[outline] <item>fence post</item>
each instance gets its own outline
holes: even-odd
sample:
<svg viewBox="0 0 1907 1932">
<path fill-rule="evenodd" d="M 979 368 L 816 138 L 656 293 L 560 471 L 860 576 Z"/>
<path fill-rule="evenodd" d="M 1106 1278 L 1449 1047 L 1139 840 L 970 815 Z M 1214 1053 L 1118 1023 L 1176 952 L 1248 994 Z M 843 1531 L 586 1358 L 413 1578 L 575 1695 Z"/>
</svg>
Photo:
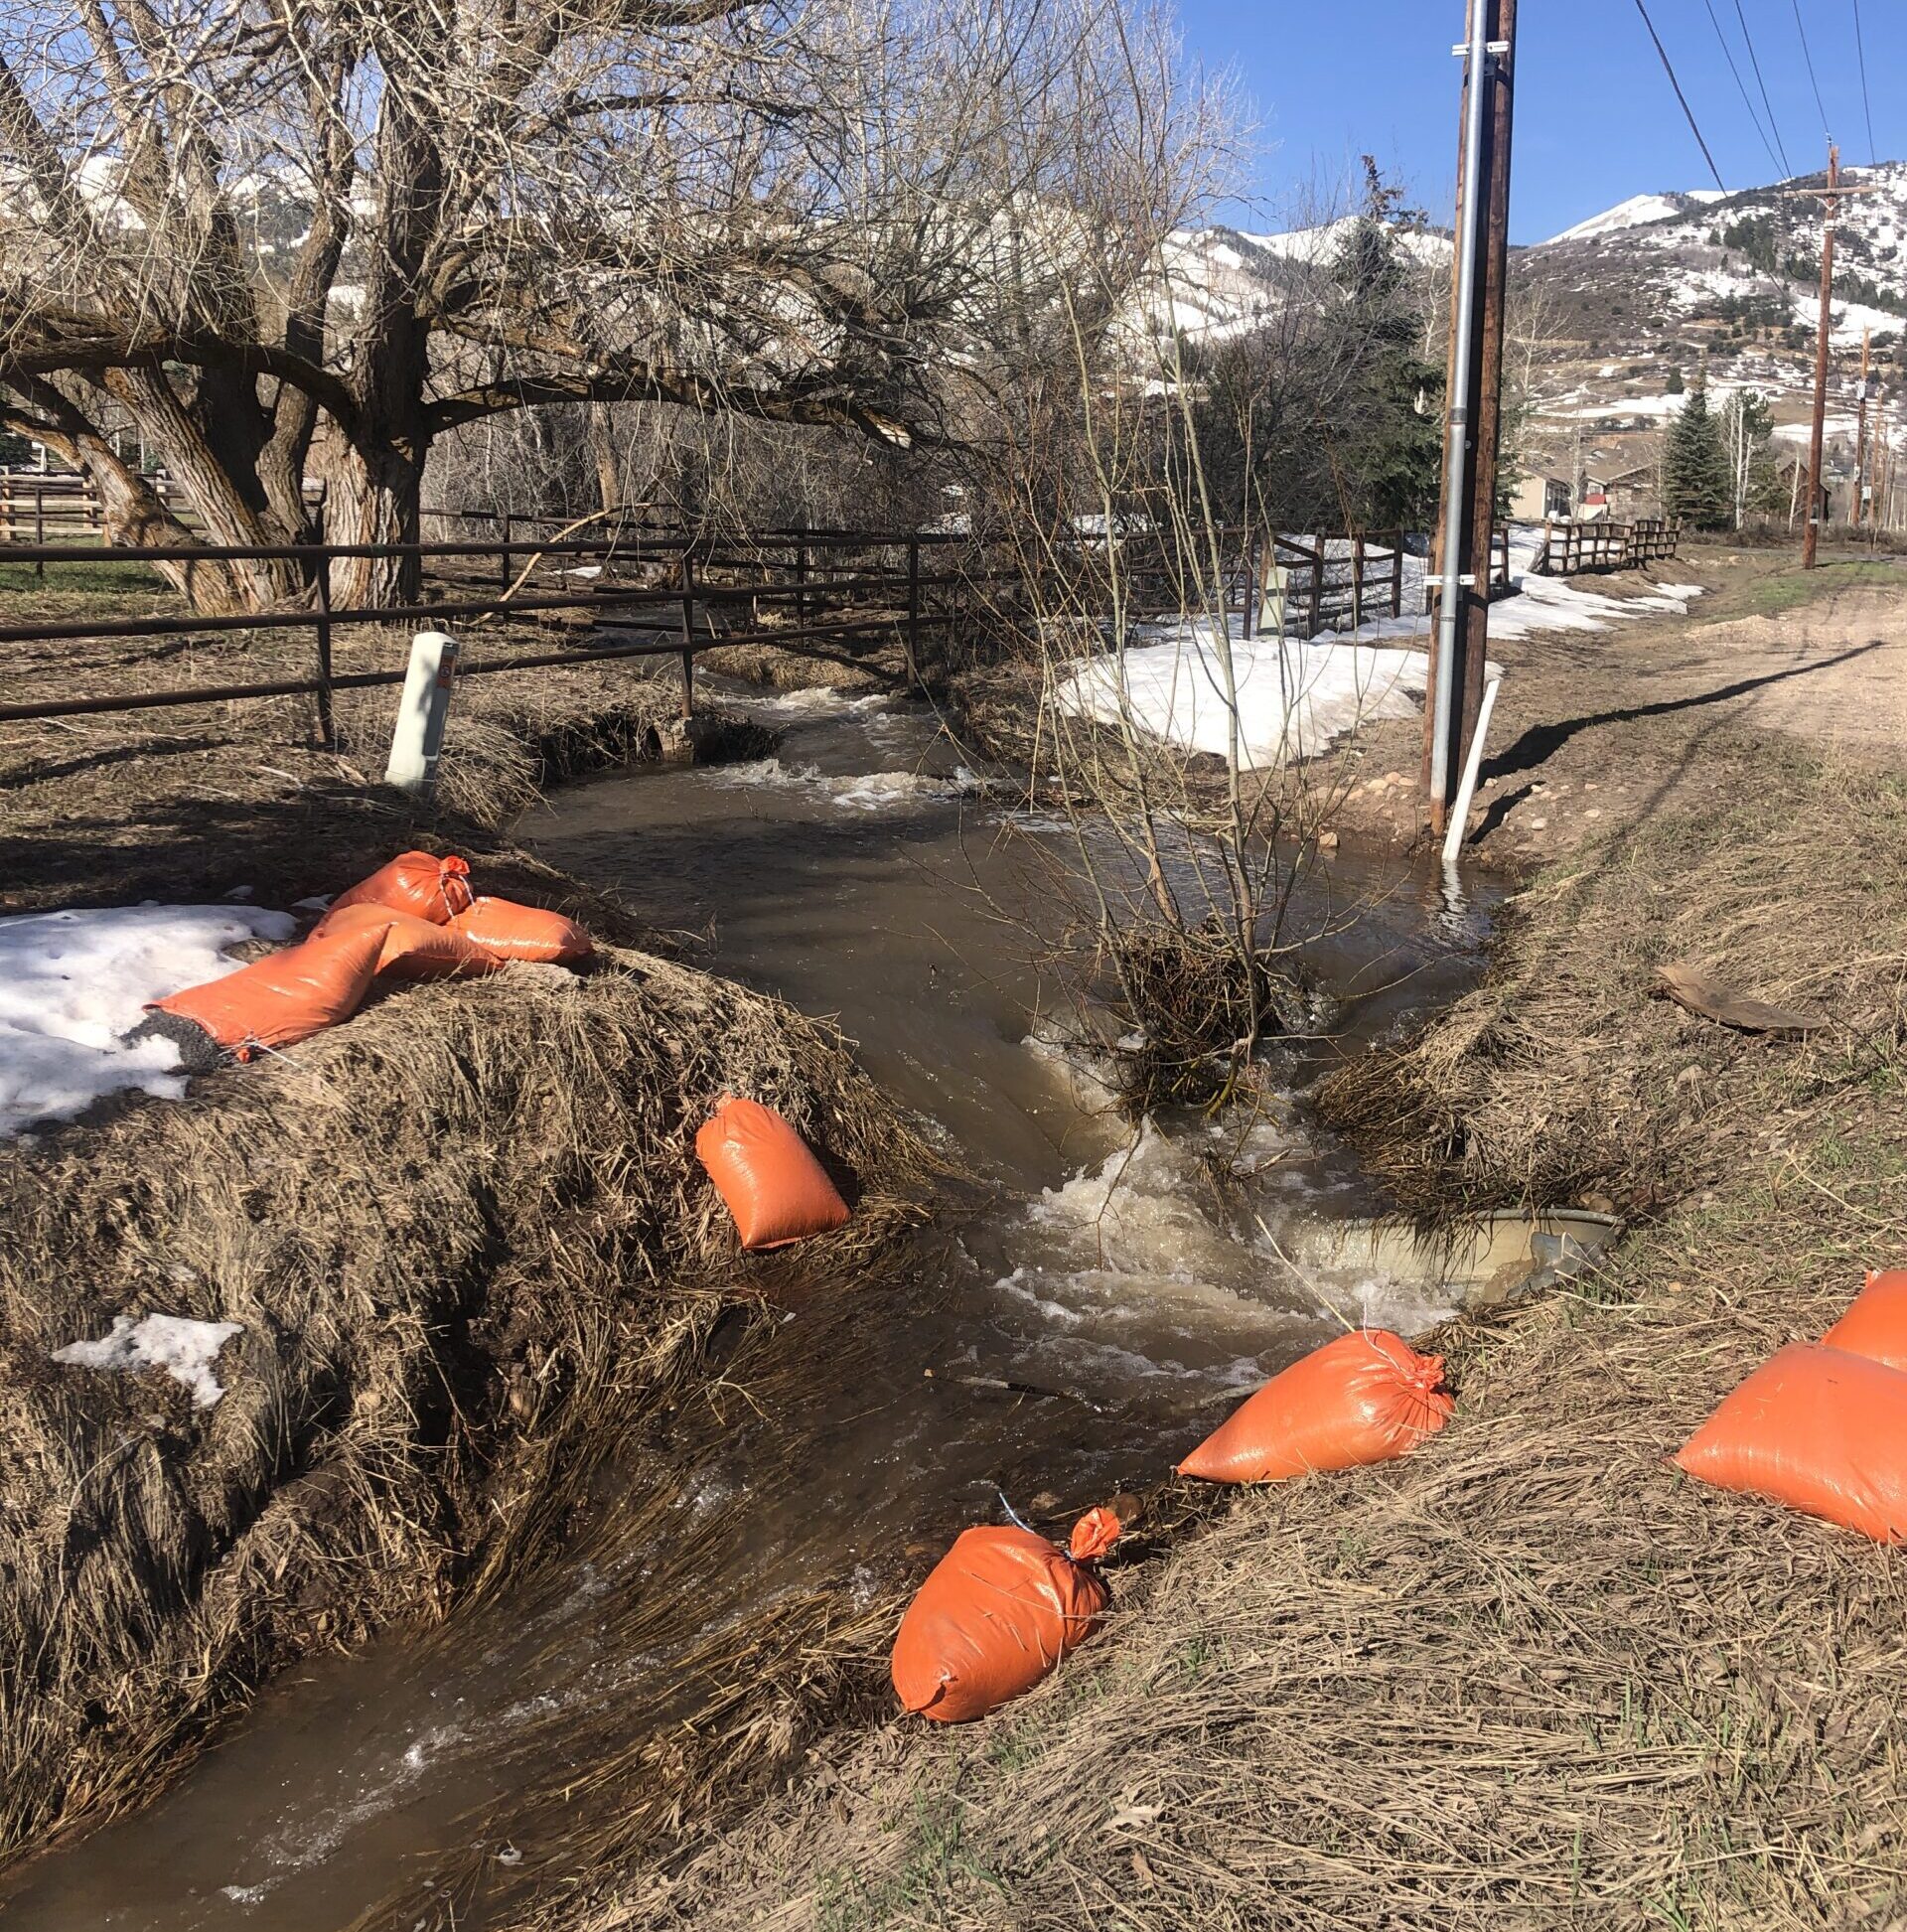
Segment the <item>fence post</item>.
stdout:
<svg viewBox="0 0 1907 1932">
<path fill-rule="evenodd" d="M 1362 628 L 1362 597 L 1365 561 L 1364 537 L 1361 531 L 1353 535 L 1352 627 L 1354 632 Z"/>
<path fill-rule="evenodd" d="M 1394 534 L 1392 561 L 1391 602 L 1391 615 L 1394 619 L 1401 616 L 1403 532 L 1400 526 Z"/>
<path fill-rule="evenodd" d="M 416 796 L 427 797 L 434 789 L 451 694 L 454 686 L 459 648 L 455 640 L 442 633 L 428 632 L 414 636 L 385 774 L 387 784 Z"/>
<path fill-rule="evenodd" d="M 1322 628 L 1322 605 L 1324 572 L 1323 551 L 1324 538 L 1320 533 L 1318 555 L 1312 560 L 1307 638 L 1313 638 L 1319 635 Z"/>
<path fill-rule="evenodd" d="M 316 695 L 319 743 L 322 749 L 335 752 L 338 748 L 334 711 L 332 680 L 333 676 L 330 556 L 322 552 L 317 559 L 315 581 L 317 616 L 316 621 L 318 689 Z M 323 543 L 322 520 L 318 532 L 318 542 Z"/>
<path fill-rule="evenodd" d="M 1242 638 L 1248 641 L 1255 639 L 1259 600 L 1258 588 L 1259 576 L 1258 546 L 1261 538 L 1247 526 L 1246 537 L 1244 610 L 1242 624 Z"/>
<path fill-rule="evenodd" d="M 512 575 L 510 546 L 513 534 L 513 518 L 508 512 L 501 515 L 501 546 L 499 554 L 499 594 L 508 595 Z"/>
<path fill-rule="evenodd" d="M 45 519 L 45 488 L 43 483 L 35 483 L 35 544 L 43 547 L 46 541 Z M 45 560 L 36 560 L 35 570 L 36 580 L 45 581 Z"/>
<path fill-rule="evenodd" d="M 682 585 L 680 628 L 681 632 L 682 703 L 681 716 L 686 720 L 693 715 L 694 651 L 693 646 L 694 590 L 693 561 L 691 551 L 685 547 L 681 553 Z"/>
<path fill-rule="evenodd" d="M 917 533 L 908 539 L 908 608 L 906 638 L 907 668 L 910 681 L 919 683 L 919 629 L 921 609 L 920 539 Z"/>
<path fill-rule="evenodd" d="M 806 629 L 807 614 L 807 548 L 805 541 L 797 541 L 794 570 L 796 585 L 795 610 L 798 629 Z"/>
</svg>

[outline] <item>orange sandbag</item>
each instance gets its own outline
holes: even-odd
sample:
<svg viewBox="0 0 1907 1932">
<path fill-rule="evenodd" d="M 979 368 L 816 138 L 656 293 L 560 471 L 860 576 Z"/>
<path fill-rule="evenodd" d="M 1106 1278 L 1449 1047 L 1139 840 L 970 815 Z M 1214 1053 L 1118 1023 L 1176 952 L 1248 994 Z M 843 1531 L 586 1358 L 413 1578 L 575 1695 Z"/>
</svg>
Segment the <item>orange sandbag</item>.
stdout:
<svg viewBox="0 0 1907 1932">
<path fill-rule="evenodd" d="M 438 925 L 367 901 L 329 911 L 310 937 L 322 938 L 376 928 L 384 934 L 377 967 L 380 974 L 401 979 L 471 976 L 501 969 L 505 962 L 455 929 L 455 925 Z"/>
<path fill-rule="evenodd" d="M 749 1100 L 726 1097 L 696 1134 L 696 1152 L 734 1218 L 745 1250 L 775 1248 L 837 1228 L 850 1217 L 846 1204 L 801 1135 L 773 1110 Z"/>
<path fill-rule="evenodd" d="M 960 1721 L 980 1716 L 1037 1684 L 1075 1647 L 1093 1633 L 1108 1594 L 1089 1565 L 1113 1545 L 1121 1531 L 1116 1516 L 1096 1508 L 1075 1525 L 1068 1555 L 1029 1530 L 1010 1526 L 965 1530 L 922 1585 L 902 1619 L 891 1659 L 891 1678 L 904 1709 L 938 1721 Z"/>
<path fill-rule="evenodd" d="M 471 905 L 473 896 L 468 880 L 469 866 L 463 858 L 451 854 L 441 858 L 423 851 L 405 852 L 333 901 L 330 913 L 362 903 L 376 904 L 441 925 Z"/>
<path fill-rule="evenodd" d="M 1888 1543 L 1907 1537 L 1907 1374 L 1837 1348 L 1799 1343 L 1787 1345 L 1736 1389 L 1677 1454 L 1676 1461 L 1687 1473 L 1725 1489 L 1761 1496 Z"/>
<path fill-rule="evenodd" d="M 1907 1371 L 1907 1267 L 1868 1272 L 1864 1288 L 1845 1313 L 1822 1338 L 1823 1345 L 1859 1355 L 1901 1371 Z"/>
<path fill-rule="evenodd" d="M 493 897 L 479 897 L 451 919 L 450 927 L 501 959 L 572 966 L 590 957 L 594 949 L 589 935 L 583 928 L 561 914 Z"/>
<path fill-rule="evenodd" d="M 1242 1483 L 1272 1481 L 1317 1471 L 1338 1470 L 1394 1458 L 1442 1427 L 1455 1408 L 1451 1397 L 1440 1392 L 1442 1358 L 1420 1355 L 1389 1331 L 1360 1330 L 1340 1336 L 1273 1377 L 1178 1466 L 1180 1474 L 1216 1481 Z"/>
<path fill-rule="evenodd" d="M 146 1010 L 168 1013 L 192 1021 L 216 1042 L 247 1060 L 255 1046 L 282 1048 L 303 1040 L 355 1013 L 375 974 L 386 932 L 383 922 L 359 931 L 311 939 L 268 956 L 229 974 L 150 1004 Z"/>
</svg>

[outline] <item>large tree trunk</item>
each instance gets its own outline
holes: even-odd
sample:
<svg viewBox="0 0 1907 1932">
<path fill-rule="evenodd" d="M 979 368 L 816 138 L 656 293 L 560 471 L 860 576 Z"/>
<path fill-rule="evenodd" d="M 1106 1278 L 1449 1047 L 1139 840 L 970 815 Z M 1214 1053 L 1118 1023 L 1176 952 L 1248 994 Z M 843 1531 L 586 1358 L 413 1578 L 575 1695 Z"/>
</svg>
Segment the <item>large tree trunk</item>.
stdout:
<svg viewBox="0 0 1907 1932">
<path fill-rule="evenodd" d="M 425 451 L 420 439 L 413 456 L 409 447 L 388 443 L 365 450 L 337 440 L 329 446 L 325 461 L 325 537 L 328 544 L 351 546 L 418 543 Z M 421 580 L 420 558 L 414 553 L 400 556 L 337 558 L 331 563 L 330 594 L 334 608 L 379 608 L 418 601 Z"/>
</svg>

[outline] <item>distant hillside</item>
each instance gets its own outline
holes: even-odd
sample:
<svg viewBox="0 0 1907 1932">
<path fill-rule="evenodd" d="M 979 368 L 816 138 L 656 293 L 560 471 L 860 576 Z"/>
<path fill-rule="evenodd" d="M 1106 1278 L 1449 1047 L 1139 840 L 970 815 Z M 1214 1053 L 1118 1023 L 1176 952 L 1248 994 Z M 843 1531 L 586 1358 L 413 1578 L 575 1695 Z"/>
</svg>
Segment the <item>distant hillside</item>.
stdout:
<svg viewBox="0 0 1907 1932">
<path fill-rule="evenodd" d="M 1824 187 L 1824 173 L 1726 195 L 1717 190 L 1670 191 L 1634 196 L 1540 243 L 1513 250 L 1515 317 L 1532 382 L 1524 453 L 1528 466 L 1566 475 L 1578 462 L 1602 476 L 1652 463 L 1662 427 L 1703 368 L 1716 400 L 1737 386 L 1754 387 L 1774 408 L 1778 438 L 1795 447 L 1806 437 L 1819 303 L 1821 204 L 1792 190 Z M 1831 327 L 1834 350 L 1828 430 L 1831 452 L 1844 464 L 1853 454 L 1858 346 L 1867 331 L 1883 409 L 1907 396 L 1907 162 L 1844 170 L 1845 185 L 1866 190 L 1841 204 Z M 1172 308 L 1175 325 L 1189 334 L 1225 335 L 1250 329 L 1289 301 L 1315 300 L 1349 221 L 1269 235 L 1216 227 L 1175 236 Z M 1448 270 L 1448 234 L 1410 227 L 1397 230 L 1403 252 L 1425 275 Z"/>
</svg>

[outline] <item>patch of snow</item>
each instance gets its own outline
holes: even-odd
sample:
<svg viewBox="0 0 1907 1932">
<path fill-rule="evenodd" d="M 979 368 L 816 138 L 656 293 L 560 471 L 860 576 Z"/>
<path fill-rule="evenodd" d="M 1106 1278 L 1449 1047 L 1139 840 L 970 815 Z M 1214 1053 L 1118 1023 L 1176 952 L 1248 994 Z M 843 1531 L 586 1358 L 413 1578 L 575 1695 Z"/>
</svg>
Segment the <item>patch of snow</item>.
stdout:
<svg viewBox="0 0 1907 1932">
<path fill-rule="evenodd" d="M 1243 639 L 1242 620 L 1234 618 L 1231 645 L 1242 764 L 1261 769 L 1320 751 L 1339 735 L 1370 719 L 1410 717 L 1420 711 L 1428 673 L 1426 654 L 1323 638 L 1306 643 L 1272 638 Z M 1109 724 L 1126 717 L 1151 736 L 1191 751 L 1228 755 L 1233 709 L 1226 698 L 1220 635 L 1212 618 L 1201 618 L 1170 626 L 1145 626 L 1137 635 L 1155 640 L 1090 659 L 1060 683 L 1056 702 L 1068 713 Z"/>
<path fill-rule="evenodd" d="M 1702 594 L 1700 585 L 1663 585 L 1653 594 L 1635 597 L 1615 597 L 1582 590 L 1557 578 L 1524 576 L 1520 595 L 1491 605 L 1488 629 L 1492 640 L 1517 640 L 1539 632 L 1601 631 L 1612 624 L 1658 614 L 1682 614 L 1691 599 Z"/>
<path fill-rule="evenodd" d="M 176 1045 L 158 1038 L 125 1045 L 120 1037 L 140 1022 L 146 1004 L 237 968 L 224 950 L 244 940 L 288 941 L 295 923 L 284 913 L 241 907 L 144 905 L 0 917 L 0 1137 L 40 1122 L 73 1118 L 105 1094 L 131 1089 L 162 1098 L 179 1098 L 186 1088 Z"/>
<path fill-rule="evenodd" d="M 109 1372 L 131 1373 L 154 1368 L 163 1370 L 192 1394 L 196 1409 L 212 1409 L 225 1393 L 213 1371 L 218 1356 L 224 1343 L 240 1332 L 240 1323 L 214 1322 L 154 1313 L 136 1321 L 129 1315 L 116 1316 L 108 1335 L 97 1340 L 76 1342 L 51 1352 L 51 1360 L 58 1364 Z"/>
</svg>

